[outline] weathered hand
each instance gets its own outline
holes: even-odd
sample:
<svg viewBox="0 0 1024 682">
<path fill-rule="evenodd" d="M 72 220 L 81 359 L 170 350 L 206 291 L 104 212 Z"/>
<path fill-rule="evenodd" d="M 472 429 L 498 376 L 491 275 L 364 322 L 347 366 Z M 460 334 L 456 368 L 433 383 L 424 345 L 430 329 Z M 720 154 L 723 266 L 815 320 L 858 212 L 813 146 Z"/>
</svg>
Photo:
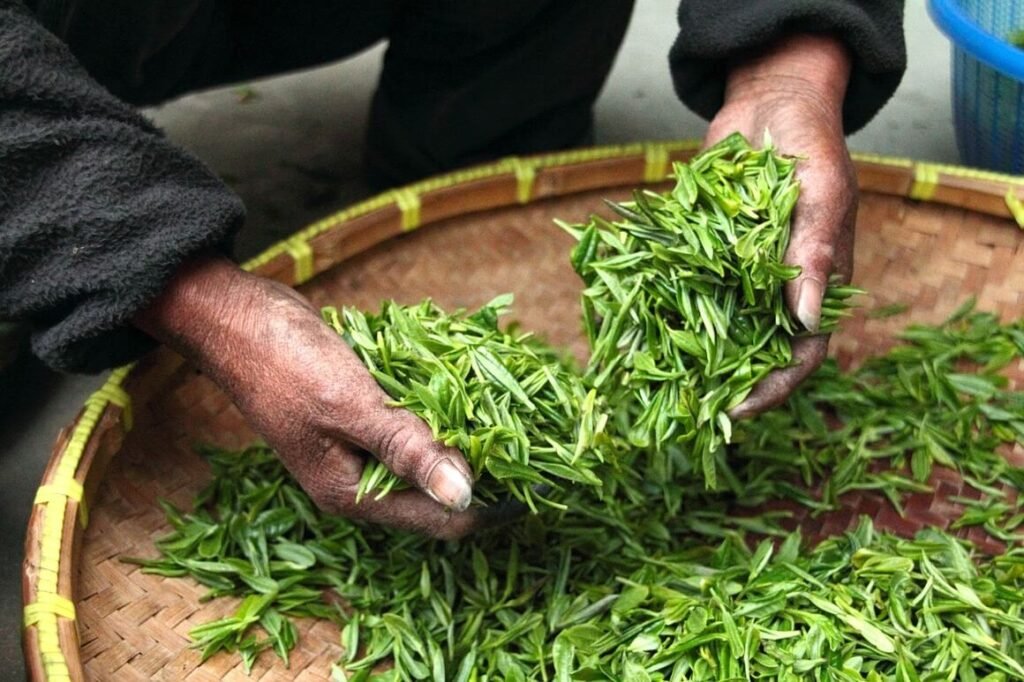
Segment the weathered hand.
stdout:
<svg viewBox="0 0 1024 682">
<path fill-rule="evenodd" d="M 389 399 L 348 346 L 324 324 L 307 301 L 289 287 L 244 273 L 227 260 L 204 258 L 183 266 L 160 297 L 136 318 L 137 326 L 186 355 L 225 390 L 253 426 L 267 441 L 316 504 L 326 511 L 446 538 L 460 537 L 480 524 L 482 514 L 466 510 L 471 498 L 471 472 L 460 452 L 435 441 L 429 427 L 409 411 L 386 406 Z M 396 474 L 417 488 L 392 492 L 378 502 L 369 495 L 356 504 L 356 490 L 368 453 L 372 453 Z"/>
<path fill-rule="evenodd" d="M 807 329 L 815 332 L 819 325 L 823 293 L 833 272 L 848 280 L 852 273 L 853 240 L 857 203 L 856 173 L 845 144 L 842 123 L 842 104 L 851 65 L 844 46 L 828 36 L 802 35 L 789 37 L 729 72 L 725 103 L 709 126 L 705 142 L 708 146 L 738 130 L 756 145 L 767 129 L 780 153 L 802 157 L 796 173 L 801 185 L 799 199 L 794 212 L 790 243 L 785 262 L 801 266 L 803 272 L 786 286 L 785 297 L 790 310 Z M 823 335 L 800 338 L 793 343 L 795 365 L 772 373 L 758 384 L 747 399 L 730 413 L 735 417 L 749 417 L 784 402 L 794 388 L 821 364 L 827 353 L 828 336 Z"/>
</svg>

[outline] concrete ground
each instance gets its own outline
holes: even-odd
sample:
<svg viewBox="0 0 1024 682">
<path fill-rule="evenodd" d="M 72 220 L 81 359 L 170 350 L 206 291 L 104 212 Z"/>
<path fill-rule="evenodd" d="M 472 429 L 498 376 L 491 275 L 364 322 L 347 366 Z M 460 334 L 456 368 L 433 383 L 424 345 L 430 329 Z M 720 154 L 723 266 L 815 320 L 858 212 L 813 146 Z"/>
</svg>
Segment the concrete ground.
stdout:
<svg viewBox="0 0 1024 682">
<path fill-rule="evenodd" d="M 359 176 L 359 155 L 368 105 L 384 49 L 378 46 L 346 62 L 298 74 L 189 96 L 149 112 L 171 137 L 197 153 L 246 199 L 250 220 L 239 241 L 240 256 L 248 256 L 309 222 L 366 194 Z M 19 638 L 21 615 L 20 571 L 23 537 L 32 500 L 57 430 L 72 419 L 88 394 L 102 382 L 100 377 L 56 376 L 25 357 L 0 376 L 0 479 L 5 484 L 0 510 L 0 680 L 23 678 Z M 666 53 L 675 35 L 674 8 L 678 0 L 640 0 L 620 55 L 597 106 L 597 143 L 702 137 L 705 122 L 683 108 L 673 94 L 666 65 Z M 951 163 L 957 162 L 951 117 L 948 44 L 929 19 L 922 0 L 908 0 L 906 24 L 910 67 L 896 96 L 868 126 L 850 138 L 851 149 Z"/>
</svg>

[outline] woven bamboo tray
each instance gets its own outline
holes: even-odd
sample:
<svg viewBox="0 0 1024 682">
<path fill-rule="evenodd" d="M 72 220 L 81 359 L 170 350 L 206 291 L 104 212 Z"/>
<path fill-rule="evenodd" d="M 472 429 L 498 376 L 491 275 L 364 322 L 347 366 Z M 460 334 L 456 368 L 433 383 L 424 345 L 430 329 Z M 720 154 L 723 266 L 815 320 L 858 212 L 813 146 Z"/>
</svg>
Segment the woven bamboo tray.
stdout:
<svg viewBox="0 0 1024 682">
<path fill-rule="evenodd" d="M 145 575 L 119 556 L 154 556 L 153 539 L 167 530 L 157 497 L 186 506 L 209 474 L 191 447 L 198 441 L 239 448 L 255 438 L 237 411 L 212 383 L 167 349 L 160 349 L 135 365 L 117 370 L 57 439 L 28 524 L 23 577 L 25 612 L 24 649 L 31 680 L 191 680 L 246 679 L 237 656 L 220 654 L 200 666 L 198 653 L 188 647 L 187 631 L 199 623 L 228 614 L 235 605 L 228 599 L 200 605 L 203 588 L 189 581 Z M 663 180 L 673 160 L 688 158 L 698 146 L 694 141 L 596 149 L 505 161 L 433 179 L 373 198 L 312 225 L 246 264 L 247 269 L 300 288 L 316 305 L 342 302 L 374 309 L 384 297 L 410 303 L 431 295 L 444 307 L 475 306 L 506 290 L 516 293 L 514 316 L 525 326 L 583 356 L 578 301 L 581 286 L 566 260 L 571 240 L 552 225 L 552 218 L 581 219 L 601 206 L 602 198 L 624 198 L 635 185 Z M 831 350 L 845 366 L 888 348 L 896 331 L 912 321 L 939 322 L 969 295 L 977 295 L 981 307 L 1012 317 L 1024 315 L 1024 235 L 1014 222 L 1024 225 L 1024 179 L 861 154 L 857 160 L 861 188 L 855 280 L 872 291 L 860 312 L 834 339 Z M 817 518 L 807 529 L 816 537 L 841 532 L 865 512 L 880 526 L 906 535 L 925 525 L 944 527 L 962 511 L 948 497 L 972 494 L 952 471 L 935 472 L 935 493 L 915 495 L 906 505 L 907 517 L 899 517 L 881 497 L 863 493 L 846 499 L 844 511 Z M 323 680 L 340 652 L 336 627 L 306 621 L 289 671 L 269 652 L 260 657 L 250 679 Z M 893 303 L 909 303 L 911 312 L 891 319 L 869 319 L 862 311 Z M 985 537 L 977 539 L 992 551 L 999 550 Z"/>
</svg>

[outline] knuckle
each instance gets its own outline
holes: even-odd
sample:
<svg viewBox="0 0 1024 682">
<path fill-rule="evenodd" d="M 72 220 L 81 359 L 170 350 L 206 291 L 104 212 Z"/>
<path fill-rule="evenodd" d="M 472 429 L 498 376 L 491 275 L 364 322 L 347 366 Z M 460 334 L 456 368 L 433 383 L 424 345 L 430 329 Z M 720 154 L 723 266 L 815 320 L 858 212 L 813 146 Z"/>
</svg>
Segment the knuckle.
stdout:
<svg viewBox="0 0 1024 682">
<path fill-rule="evenodd" d="M 365 401 L 358 385 L 348 377 L 342 376 L 335 380 L 318 379 L 310 388 L 312 403 L 315 407 L 315 414 L 319 427 L 324 431 L 345 435 L 353 424 L 369 422 L 370 418 L 369 411 L 365 406 Z"/>
<path fill-rule="evenodd" d="M 348 517 L 355 517 L 358 513 L 355 497 L 360 473 L 355 471 L 353 463 L 347 463 L 337 450 L 338 445 L 329 438 L 321 439 L 311 454 L 293 461 L 290 468 L 298 481 L 315 505 L 323 511 Z"/>
<path fill-rule="evenodd" d="M 350 411 L 351 403 L 350 390 L 343 384 L 346 382 L 320 381 L 316 384 L 314 398 L 317 404 L 321 406 L 323 415 L 335 422 L 339 414 L 345 414 Z"/>
<path fill-rule="evenodd" d="M 382 461 L 397 475 L 404 478 L 426 474 L 422 470 L 427 463 L 424 450 L 419 447 L 422 440 L 419 428 L 405 420 L 395 418 L 389 422 L 385 422 L 377 438 L 374 450 Z"/>
<path fill-rule="evenodd" d="M 318 509 L 327 513 L 355 519 L 361 518 L 361 509 L 355 502 L 355 494 L 347 489 L 338 489 L 325 485 L 315 484 L 305 490 Z"/>
</svg>

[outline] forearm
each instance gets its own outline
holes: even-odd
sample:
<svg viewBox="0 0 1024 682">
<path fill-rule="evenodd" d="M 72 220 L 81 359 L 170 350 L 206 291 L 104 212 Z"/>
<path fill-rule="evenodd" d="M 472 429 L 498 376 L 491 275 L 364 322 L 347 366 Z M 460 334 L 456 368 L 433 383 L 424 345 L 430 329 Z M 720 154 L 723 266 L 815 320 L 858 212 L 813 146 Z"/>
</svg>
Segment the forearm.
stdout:
<svg viewBox="0 0 1024 682">
<path fill-rule="evenodd" d="M 248 297 L 246 282 L 247 275 L 228 259 L 204 253 L 184 263 L 167 283 L 156 299 L 136 313 L 133 319 L 135 326 L 154 338 L 189 356 L 193 356 L 209 345 L 229 341 L 229 328 L 235 323 L 232 311 L 245 306 Z"/>
<path fill-rule="evenodd" d="M 157 297 L 134 315 L 132 322 L 137 328 L 181 354 L 229 391 L 246 383 L 251 377 L 263 373 L 266 354 L 279 352 L 280 335 L 278 328 L 294 325 L 294 329 L 322 328 L 315 311 L 303 297 L 289 287 L 248 273 L 226 258 L 207 252 L 185 262 L 167 282 Z M 303 340 L 293 331 L 293 341 L 301 345 Z M 280 381 L 295 381 L 295 377 L 281 376 Z"/>
<path fill-rule="evenodd" d="M 670 53 L 669 60 L 676 91 L 686 105 L 710 121 L 724 102 L 728 85 L 726 77 L 735 66 L 746 60 L 755 71 L 769 56 L 774 68 L 801 67 L 797 75 L 833 84 L 845 69 L 842 87 L 841 115 L 845 132 L 850 133 L 864 125 L 891 95 L 900 81 L 906 62 L 902 28 L 903 1 L 898 0 L 681 0 L 679 11 L 680 34 Z M 799 53 L 817 52 L 824 61 L 817 63 L 800 58 Z M 845 48 L 845 59 L 836 53 L 839 46 Z M 814 39 L 820 39 L 824 44 L 814 45 Z"/>
<path fill-rule="evenodd" d="M 833 114 L 840 116 L 849 80 L 852 62 L 849 50 L 841 40 L 828 34 L 793 34 L 781 38 L 764 49 L 747 54 L 736 60 L 727 77 L 725 91 L 725 101 L 756 95 L 776 93 L 805 95 L 817 100 Z"/>
<path fill-rule="evenodd" d="M 226 247 L 231 233 L 241 224 L 244 212 L 240 201 L 196 159 L 164 138 L 159 130 L 89 77 L 64 44 L 46 31 L 20 3 L 0 0 L 0 131 L 0 317 L 30 322 L 34 328 L 33 349 L 49 365 L 71 371 L 94 371 L 133 359 L 148 346 L 146 337 L 131 326 L 130 316 L 153 299 L 182 262 L 200 251 Z"/>
</svg>

